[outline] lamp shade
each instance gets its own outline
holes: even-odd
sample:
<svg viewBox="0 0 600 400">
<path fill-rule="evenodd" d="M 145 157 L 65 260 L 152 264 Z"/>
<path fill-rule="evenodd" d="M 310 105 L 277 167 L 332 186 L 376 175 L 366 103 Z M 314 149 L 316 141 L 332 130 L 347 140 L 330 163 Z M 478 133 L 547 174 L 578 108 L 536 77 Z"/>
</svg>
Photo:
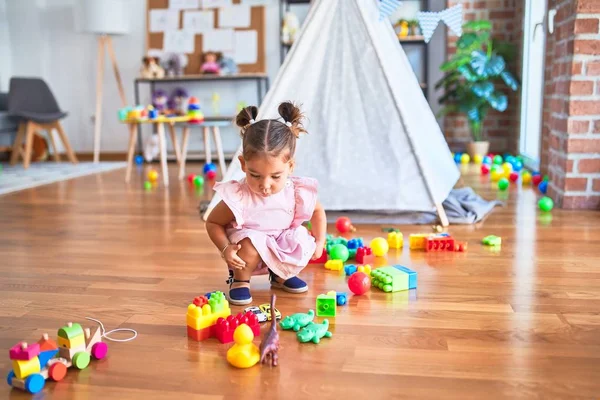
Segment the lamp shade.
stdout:
<svg viewBox="0 0 600 400">
<path fill-rule="evenodd" d="M 101 34 L 127 34 L 129 31 L 129 23 L 128 4 L 129 0 L 80 0 L 82 22 L 81 27 L 86 32 Z"/>
</svg>

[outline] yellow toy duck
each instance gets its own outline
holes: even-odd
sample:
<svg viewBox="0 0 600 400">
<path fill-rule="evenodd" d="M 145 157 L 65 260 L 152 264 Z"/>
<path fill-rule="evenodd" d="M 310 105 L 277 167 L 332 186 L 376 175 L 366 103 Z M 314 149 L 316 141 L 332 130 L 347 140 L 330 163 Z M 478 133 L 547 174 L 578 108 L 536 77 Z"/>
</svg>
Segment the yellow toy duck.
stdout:
<svg viewBox="0 0 600 400">
<path fill-rule="evenodd" d="M 233 337 L 235 343 L 227 352 L 227 361 L 236 368 L 248 368 L 253 366 L 260 360 L 260 352 L 258 347 L 252 343 L 254 335 L 250 327 L 246 324 L 242 324 L 235 329 Z"/>
</svg>

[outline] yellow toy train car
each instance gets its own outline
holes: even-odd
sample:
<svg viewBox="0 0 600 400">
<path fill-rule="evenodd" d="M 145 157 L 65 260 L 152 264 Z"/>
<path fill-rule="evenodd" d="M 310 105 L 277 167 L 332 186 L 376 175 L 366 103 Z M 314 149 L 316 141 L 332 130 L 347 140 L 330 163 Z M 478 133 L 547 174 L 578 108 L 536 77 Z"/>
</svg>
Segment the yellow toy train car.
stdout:
<svg viewBox="0 0 600 400">
<path fill-rule="evenodd" d="M 10 371 L 7 377 L 7 382 L 10 386 L 33 393 L 41 391 L 45 385 L 45 381 L 49 378 L 57 382 L 64 378 L 69 367 L 74 366 L 79 369 L 85 369 L 89 364 L 91 357 L 99 360 L 106 356 L 108 349 L 106 343 L 102 342 L 102 335 L 98 326 L 92 334 L 88 328 L 82 329 L 81 325 L 76 323 L 69 323 L 58 330 L 58 344 L 49 338 L 48 334 L 44 334 L 36 344 L 29 344 L 22 341 L 9 350 L 9 356 L 12 361 L 13 370 Z"/>
</svg>

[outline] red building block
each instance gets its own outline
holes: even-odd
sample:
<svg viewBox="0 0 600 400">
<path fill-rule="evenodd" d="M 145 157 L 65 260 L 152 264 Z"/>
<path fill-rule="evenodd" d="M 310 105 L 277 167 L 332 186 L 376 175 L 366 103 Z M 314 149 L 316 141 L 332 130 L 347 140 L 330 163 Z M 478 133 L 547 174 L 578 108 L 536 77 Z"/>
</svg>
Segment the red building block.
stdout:
<svg viewBox="0 0 600 400">
<path fill-rule="evenodd" d="M 196 330 L 189 326 L 187 326 L 187 333 L 188 337 L 197 341 L 202 341 L 212 337 L 212 332 L 211 332 L 214 325 L 213 326 L 205 328 L 198 330 Z"/>
<path fill-rule="evenodd" d="M 310 259 L 308 263 L 309 264 L 324 264 L 327 260 L 328 256 L 325 250 L 323 250 L 321 257 L 315 260 Z"/>
<path fill-rule="evenodd" d="M 364 247 L 358 248 L 356 253 L 356 257 L 355 257 L 357 264 L 370 264 L 374 263 L 375 259 L 375 257 L 373 253 L 371 248 L 366 246 Z"/>
<path fill-rule="evenodd" d="M 233 342 L 233 335 L 236 328 L 241 324 L 247 324 L 252 330 L 255 337 L 260 336 L 260 325 L 257 316 L 251 312 L 239 313 L 235 317 L 231 315 L 226 318 L 219 318 L 214 326 L 214 336 L 222 343 L 229 343 Z"/>
<path fill-rule="evenodd" d="M 449 236 L 444 237 L 428 237 L 426 240 L 426 252 L 439 251 L 455 251 L 455 240 Z"/>
<path fill-rule="evenodd" d="M 197 307 L 201 307 L 206 304 L 208 304 L 208 299 L 204 296 L 198 296 L 193 299 L 193 304 L 197 306 Z"/>
<path fill-rule="evenodd" d="M 38 343 L 29 344 L 25 342 L 21 342 L 13 346 L 9 351 L 9 359 L 14 360 L 26 361 L 31 359 L 39 355 L 40 351 L 40 347 Z"/>
<path fill-rule="evenodd" d="M 455 244 L 454 251 L 459 252 L 466 252 L 467 250 L 467 243 L 465 242 L 460 243 L 456 242 Z"/>
</svg>

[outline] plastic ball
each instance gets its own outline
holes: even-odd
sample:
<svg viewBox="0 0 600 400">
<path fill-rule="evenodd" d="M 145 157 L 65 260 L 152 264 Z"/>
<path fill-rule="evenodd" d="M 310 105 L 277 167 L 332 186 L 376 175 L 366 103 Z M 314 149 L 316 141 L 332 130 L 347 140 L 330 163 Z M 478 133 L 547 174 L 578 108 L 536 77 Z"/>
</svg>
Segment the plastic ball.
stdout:
<svg viewBox="0 0 600 400">
<path fill-rule="evenodd" d="M 516 182 L 519 178 L 519 174 L 516 172 L 512 172 L 509 177 L 510 181 L 512 182 Z"/>
<path fill-rule="evenodd" d="M 505 174 L 508 170 L 508 173 L 512 172 L 512 165 L 510 163 L 506 162 L 502 164 L 503 170 L 504 168 Z"/>
<path fill-rule="evenodd" d="M 209 171 L 206 174 L 207 179 L 212 180 L 216 178 L 216 171 L 211 171 L 213 170 Z"/>
<path fill-rule="evenodd" d="M 492 158 L 489 156 L 485 156 L 483 159 L 483 163 L 486 164 L 492 164 Z"/>
<path fill-rule="evenodd" d="M 458 152 L 454 154 L 454 160 L 456 163 L 460 163 L 461 161 L 462 154 Z"/>
<path fill-rule="evenodd" d="M 204 165 L 203 169 L 203 173 L 206 174 L 210 171 L 215 171 L 216 173 L 217 168 L 215 164 L 213 163 L 208 163 Z"/>
<path fill-rule="evenodd" d="M 347 233 L 352 231 L 353 227 L 351 221 L 348 217 L 339 217 L 336 222 L 336 229 L 341 233 Z"/>
<path fill-rule="evenodd" d="M 189 174 L 187 178 L 187 179 L 189 183 L 193 183 L 194 182 L 194 178 L 197 176 L 194 174 Z"/>
<path fill-rule="evenodd" d="M 538 186 L 538 188 L 542 194 L 546 194 L 548 185 L 548 182 L 546 181 L 542 181 Z"/>
<path fill-rule="evenodd" d="M 158 172 L 154 170 L 150 170 L 148 173 L 148 178 L 150 182 L 155 182 L 158 178 Z"/>
<path fill-rule="evenodd" d="M 505 155 L 504 157 L 504 161 L 508 163 L 513 164 L 516 159 L 511 155 Z"/>
<path fill-rule="evenodd" d="M 486 175 L 490 173 L 490 167 L 486 164 L 482 164 L 481 167 L 481 173 L 482 175 Z"/>
<path fill-rule="evenodd" d="M 204 178 L 201 176 L 195 176 L 193 180 L 193 182 L 196 187 L 200 187 L 204 185 Z"/>
<path fill-rule="evenodd" d="M 343 262 L 347 261 L 349 257 L 349 251 L 347 247 L 345 245 L 341 244 L 337 244 L 333 246 L 332 246 L 329 252 L 330 258 L 334 260 L 340 260 Z"/>
<path fill-rule="evenodd" d="M 378 257 L 382 257 L 386 255 L 389 249 L 389 245 L 386 239 L 379 237 L 374 239 L 370 242 L 370 247 L 371 247 L 374 255 Z"/>
<path fill-rule="evenodd" d="M 502 164 L 503 160 L 502 156 L 498 155 L 495 155 L 493 158 L 493 163 L 496 164 Z"/>
<path fill-rule="evenodd" d="M 152 188 L 152 183 L 148 181 L 146 181 L 145 180 L 144 185 L 145 190 L 151 190 Z"/>
<path fill-rule="evenodd" d="M 135 157 L 135 161 L 136 165 L 142 165 L 144 161 L 144 160 L 143 156 L 139 155 L 136 155 Z"/>
<path fill-rule="evenodd" d="M 481 164 L 483 160 L 483 157 L 481 155 L 477 154 L 476 153 L 473 157 L 473 162 L 476 164 Z"/>
<path fill-rule="evenodd" d="M 540 210 L 547 212 L 551 211 L 553 209 L 554 203 L 552 199 L 550 197 L 544 196 L 538 202 L 538 206 Z"/>
<path fill-rule="evenodd" d="M 547 182 L 549 181 L 549 177 L 548 175 L 544 175 L 543 180 L 543 181 Z"/>
<path fill-rule="evenodd" d="M 538 186 L 542 180 L 542 176 L 539 174 L 534 174 L 532 177 L 532 181 L 533 185 Z"/>
<path fill-rule="evenodd" d="M 516 159 L 515 160 L 512 164 L 513 166 L 513 170 L 517 172 L 521 171 L 523 167 L 523 163 L 520 161 Z"/>
<path fill-rule="evenodd" d="M 493 169 L 490 174 L 491 180 L 494 182 L 496 182 L 500 180 L 503 176 L 503 170 Z"/>
<path fill-rule="evenodd" d="M 348 280 L 348 287 L 350 291 L 356 295 L 361 295 L 365 293 L 370 289 L 371 285 L 371 280 L 369 276 L 363 272 L 357 272 L 352 274 Z"/>
<path fill-rule="evenodd" d="M 532 179 L 532 176 L 530 172 L 526 171 L 522 173 L 522 183 L 525 184 L 530 184 Z"/>
<path fill-rule="evenodd" d="M 468 164 L 470 161 L 470 157 L 469 155 L 465 153 L 466 154 L 462 154 L 460 160 L 461 164 Z"/>
<path fill-rule="evenodd" d="M 508 179 L 504 178 L 501 178 L 498 182 L 498 189 L 502 191 L 504 191 L 509 187 L 509 183 Z"/>
</svg>

